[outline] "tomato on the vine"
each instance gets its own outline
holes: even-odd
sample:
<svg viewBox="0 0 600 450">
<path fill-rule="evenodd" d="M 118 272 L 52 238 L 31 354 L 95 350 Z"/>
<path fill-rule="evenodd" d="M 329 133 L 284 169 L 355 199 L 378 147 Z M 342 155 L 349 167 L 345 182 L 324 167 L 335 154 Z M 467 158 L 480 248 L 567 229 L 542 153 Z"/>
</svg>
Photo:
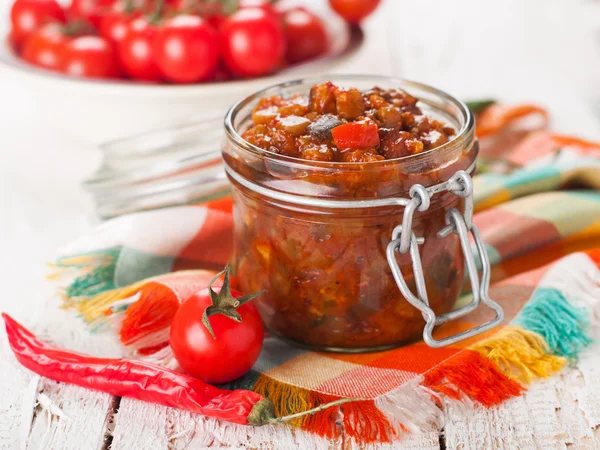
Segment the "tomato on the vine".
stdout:
<svg viewBox="0 0 600 450">
<path fill-rule="evenodd" d="M 117 61 L 116 53 L 111 42 L 99 36 L 80 36 L 69 41 L 64 44 L 60 61 L 60 71 L 72 76 L 94 78 L 113 78 L 119 76 L 119 69 Z"/>
<path fill-rule="evenodd" d="M 302 7 L 298 7 L 289 10 L 283 13 L 282 18 L 283 27 L 286 39 L 286 58 L 288 62 L 294 63 L 310 59 L 319 56 L 327 50 L 328 44 L 328 36 L 321 20 L 318 16 Z"/>
<path fill-rule="evenodd" d="M 161 73 L 156 63 L 153 52 L 153 45 L 158 29 L 156 25 L 149 22 L 145 17 L 139 17 L 129 24 L 125 35 L 118 47 L 119 58 L 122 68 L 126 74 L 135 79 L 147 81 L 158 81 L 162 79 Z"/>
<path fill-rule="evenodd" d="M 222 37 L 223 58 L 227 66 L 233 73 L 244 76 L 257 76 L 267 74 L 273 71 L 279 66 L 284 55 L 285 47 L 285 38 L 280 24 L 276 17 L 259 8 L 241 9 L 228 18 L 221 29 Z"/>
<path fill-rule="evenodd" d="M 238 9 L 258 8 L 275 17 L 277 16 L 278 11 L 270 0 L 238 0 Z"/>
<path fill-rule="evenodd" d="M 21 55 L 24 60 L 37 66 L 52 70 L 58 70 L 63 46 L 69 39 L 64 33 L 62 25 L 57 23 L 48 23 L 37 30 L 26 40 L 23 46 Z"/>
<path fill-rule="evenodd" d="M 249 301 L 263 293 L 261 292 L 244 296 L 230 288 L 229 269 L 226 268 L 222 287 L 213 289 L 213 284 L 194 295 L 180 306 L 173 319 L 170 332 L 170 345 L 176 359 L 183 370 L 190 375 L 210 383 L 222 383 L 231 381 L 245 374 L 252 366 L 261 352 L 264 336 L 264 330 L 257 308 Z"/>
<path fill-rule="evenodd" d="M 114 43 L 117 44 L 122 41 L 126 34 L 128 25 L 142 14 L 139 10 L 134 10 L 128 11 L 123 3 L 118 2 L 114 4 L 101 18 L 99 28 L 100 35 Z"/>
<path fill-rule="evenodd" d="M 8 42 L 17 54 L 33 64 L 58 71 L 60 49 L 64 44 L 84 35 L 100 36 L 100 39 L 84 39 L 68 44 L 63 70 L 74 75 L 98 77 L 117 77 L 110 61 L 116 60 L 118 74 L 131 79 L 154 82 L 190 83 L 267 75 L 288 63 L 294 63 L 316 57 L 326 51 L 328 37 L 321 19 L 308 10 L 288 4 L 277 5 L 273 0 L 239 0 L 233 1 L 207 0 L 14 0 L 11 15 L 12 26 L 8 36 Z M 99 52 L 99 64 L 94 66 L 88 53 L 93 49 Z M 63 28 L 53 26 L 40 33 L 35 32 L 49 23 L 66 24 Z M 35 39 L 24 49 L 26 41 L 35 34 Z M 63 10 L 58 2 L 64 1 L 70 5 Z M 105 56 L 111 52 L 116 54 L 115 58 Z M 105 47 L 104 40 L 112 44 Z"/>
<path fill-rule="evenodd" d="M 57 22 L 64 23 L 66 20 L 65 14 L 61 6 L 54 0 L 16 0 L 12 6 L 10 15 L 11 17 L 11 40 L 18 48 L 24 43 L 27 38 L 43 25 L 50 22 Z"/>
<path fill-rule="evenodd" d="M 12 31 L 10 31 L 7 37 L 7 41 L 10 47 L 18 53 L 20 52 L 20 45 L 17 39 Z"/>
<path fill-rule="evenodd" d="M 211 82 L 220 82 L 232 80 L 234 76 L 228 68 L 223 64 L 219 63 L 216 68 L 212 74 L 207 80 Z"/>
<path fill-rule="evenodd" d="M 190 83 L 204 80 L 212 74 L 217 65 L 219 57 L 219 41 L 217 31 L 207 22 L 198 16 L 188 15 L 180 15 L 166 21 L 158 30 L 153 43 L 153 53 L 157 64 L 162 73 L 168 80 L 179 83 Z"/>
<path fill-rule="evenodd" d="M 96 28 L 99 28 L 103 14 L 107 12 L 116 1 L 117 0 L 72 0 L 70 7 L 68 9 L 68 15 L 71 20 L 85 20 Z"/>
<path fill-rule="evenodd" d="M 373 12 L 379 4 L 381 0 L 329 0 L 331 7 L 341 16 L 347 21 L 351 23 L 358 23 Z"/>
<path fill-rule="evenodd" d="M 211 25 L 218 31 L 227 17 L 225 5 L 219 1 L 178 0 L 166 0 L 166 4 L 174 11 L 178 14 L 191 15 L 195 15 L 199 16 Z"/>
<path fill-rule="evenodd" d="M 204 17 L 204 18 L 215 30 L 219 31 L 221 30 L 223 25 L 226 21 L 227 20 L 227 16 L 220 14 L 217 14 L 213 15 L 209 15 Z"/>
</svg>

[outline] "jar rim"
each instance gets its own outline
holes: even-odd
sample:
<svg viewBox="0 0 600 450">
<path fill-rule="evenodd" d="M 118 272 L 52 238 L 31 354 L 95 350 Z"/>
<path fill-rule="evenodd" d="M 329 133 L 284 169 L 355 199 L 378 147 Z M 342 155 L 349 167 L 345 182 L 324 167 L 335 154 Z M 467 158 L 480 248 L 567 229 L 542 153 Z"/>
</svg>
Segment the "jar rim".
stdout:
<svg viewBox="0 0 600 450">
<path fill-rule="evenodd" d="M 224 119 L 225 135 L 239 147 L 256 155 L 266 156 L 270 158 L 289 162 L 289 164 L 317 167 L 354 167 L 362 165 L 374 166 L 395 163 L 416 163 L 438 154 L 453 150 L 473 140 L 475 132 L 475 122 L 473 114 L 464 102 L 441 90 L 426 84 L 402 78 L 378 75 L 356 74 L 346 74 L 340 75 L 333 74 L 321 76 L 309 77 L 290 80 L 269 86 L 253 93 L 235 103 L 228 111 Z M 396 84 L 400 89 L 411 88 L 418 89 L 438 97 L 454 106 L 461 115 L 461 127 L 454 138 L 439 146 L 417 154 L 397 158 L 366 162 L 314 161 L 275 153 L 256 146 L 245 140 L 236 129 L 234 122 L 241 110 L 257 99 L 277 94 L 280 90 L 296 86 L 308 84 L 317 84 L 332 81 L 349 81 L 354 80 Z"/>
</svg>

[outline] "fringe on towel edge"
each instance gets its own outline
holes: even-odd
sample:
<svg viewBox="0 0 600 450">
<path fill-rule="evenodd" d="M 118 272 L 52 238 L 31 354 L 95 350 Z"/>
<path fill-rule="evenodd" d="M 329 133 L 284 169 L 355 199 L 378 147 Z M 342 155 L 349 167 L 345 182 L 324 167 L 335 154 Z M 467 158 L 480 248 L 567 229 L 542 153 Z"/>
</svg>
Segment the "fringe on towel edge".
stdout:
<svg viewBox="0 0 600 450">
<path fill-rule="evenodd" d="M 512 323 L 485 339 L 465 349 L 423 374 L 416 383 L 412 381 L 390 392 L 371 400 L 344 404 L 297 420 L 291 424 L 325 437 L 334 438 L 343 434 L 362 442 L 388 442 L 404 431 L 428 431 L 439 418 L 448 399 L 463 401 L 467 399 L 487 407 L 498 404 L 523 392 L 526 384 L 537 378 L 551 376 L 576 357 L 591 341 L 589 333 L 589 311 L 574 306 L 556 289 L 538 288 Z M 133 312 L 160 307 L 161 315 L 160 328 L 164 330 L 177 307 L 178 301 L 168 287 L 151 279 L 127 287 L 89 295 L 98 289 L 98 274 L 103 270 L 109 272 L 118 255 L 117 249 L 112 249 L 104 255 L 98 252 L 80 258 L 63 259 L 59 265 L 69 268 L 89 271 L 77 279 L 70 292 L 85 292 L 90 296 L 64 302 L 65 306 L 77 309 L 85 320 L 92 323 L 105 316 L 124 314 L 120 319 L 124 326 L 126 319 L 139 316 Z M 337 397 L 280 382 L 264 374 L 259 374 L 251 389 L 272 399 L 278 415 L 294 414 L 339 399 Z M 120 327 L 122 340 L 135 347 L 138 355 L 150 357 L 164 351 L 165 346 L 152 340 L 152 335 L 163 340 L 165 335 L 161 330 L 145 328 L 133 319 L 130 325 Z M 101 264 L 90 270 L 86 263 Z M 596 257 L 588 255 L 597 264 Z"/>
</svg>

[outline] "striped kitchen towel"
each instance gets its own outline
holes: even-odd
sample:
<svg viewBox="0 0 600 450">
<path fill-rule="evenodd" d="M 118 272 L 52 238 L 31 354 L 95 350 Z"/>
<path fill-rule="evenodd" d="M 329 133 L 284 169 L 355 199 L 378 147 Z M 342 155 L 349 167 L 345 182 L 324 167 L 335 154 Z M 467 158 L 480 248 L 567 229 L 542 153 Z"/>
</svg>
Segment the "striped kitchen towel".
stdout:
<svg viewBox="0 0 600 450">
<path fill-rule="evenodd" d="M 600 249 L 600 204 L 600 145 L 542 132 L 528 137 L 508 155 L 519 168 L 504 176 L 485 172 L 475 178 L 476 208 L 475 222 L 479 226 L 493 265 L 490 296 L 502 305 L 506 315 L 502 326 L 470 339 L 445 348 L 433 349 L 420 342 L 389 351 L 354 355 L 313 352 L 292 347 L 276 339 L 266 338 L 263 352 L 251 372 L 229 386 L 249 388 L 271 398 L 280 416 L 302 411 L 323 403 L 346 397 L 362 397 L 370 400 L 345 404 L 299 419 L 293 424 L 328 438 L 343 433 L 362 442 L 395 440 L 402 432 L 423 430 L 440 417 L 448 400 L 492 406 L 521 393 L 533 379 L 552 375 L 574 359 L 591 342 L 591 328 L 600 324 Z M 95 332 L 117 331 L 128 354 L 166 365 L 175 365 L 168 344 L 169 323 L 179 304 L 208 282 L 215 270 L 224 266 L 231 249 L 231 200 L 225 198 L 206 204 L 144 212 L 113 219 L 65 248 L 55 264 L 56 275 L 70 280 L 64 287 L 65 307 L 74 308 Z M 483 308 L 467 316 L 439 327 L 434 334 L 437 339 L 469 328 L 490 318 Z"/>
</svg>

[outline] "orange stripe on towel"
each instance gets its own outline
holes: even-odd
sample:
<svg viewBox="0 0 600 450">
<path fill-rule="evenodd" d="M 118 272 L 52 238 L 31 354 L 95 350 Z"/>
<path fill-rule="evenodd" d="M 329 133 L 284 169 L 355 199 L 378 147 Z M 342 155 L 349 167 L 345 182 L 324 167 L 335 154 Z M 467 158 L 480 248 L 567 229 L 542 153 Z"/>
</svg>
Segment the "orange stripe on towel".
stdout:
<svg viewBox="0 0 600 450">
<path fill-rule="evenodd" d="M 519 395 L 525 390 L 520 384 L 512 380 L 502 373 L 496 365 L 487 358 L 473 351 L 466 350 L 428 371 L 424 376 L 423 385 L 428 387 L 434 391 L 455 399 L 460 399 L 461 393 L 486 406 L 496 405 L 512 397 Z"/>
</svg>

